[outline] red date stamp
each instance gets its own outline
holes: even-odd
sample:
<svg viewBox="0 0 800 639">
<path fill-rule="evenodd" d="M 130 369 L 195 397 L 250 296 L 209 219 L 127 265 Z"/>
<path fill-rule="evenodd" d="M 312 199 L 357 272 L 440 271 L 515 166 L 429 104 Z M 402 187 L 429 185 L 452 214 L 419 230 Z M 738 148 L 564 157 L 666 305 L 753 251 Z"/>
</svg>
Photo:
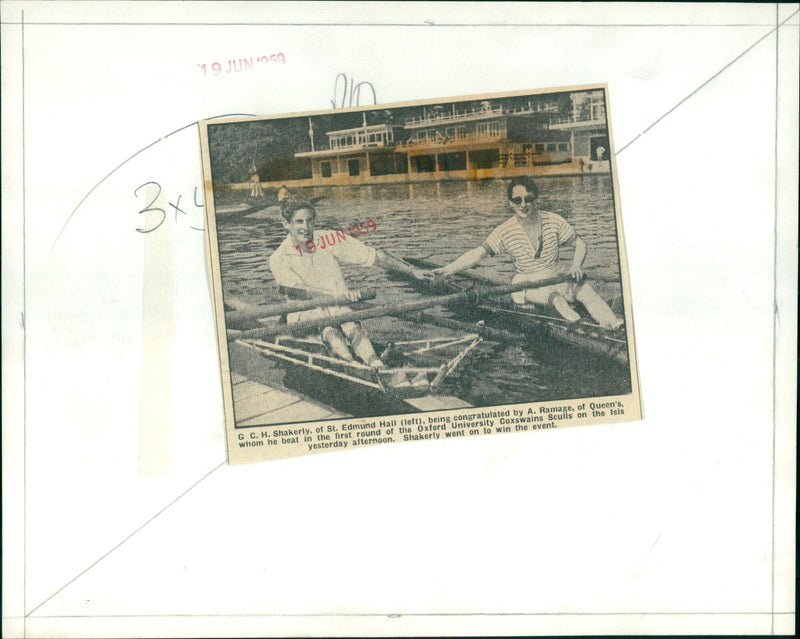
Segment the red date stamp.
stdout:
<svg viewBox="0 0 800 639">
<path fill-rule="evenodd" d="M 347 238 L 347 234 L 343 231 L 321 233 L 319 246 L 314 240 L 307 240 L 304 245 L 296 244 L 294 247 L 302 257 L 304 251 L 309 254 L 313 254 L 318 250 L 322 250 L 335 244 L 344 242 Z M 358 222 L 346 229 L 352 237 L 356 237 L 376 231 L 377 227 L 376 223 L 372 218 L 364 222 Z"/>
<path fill-rule="evenodd" d="M 214 61 L 208 64 L 204 63 L 197 64 L 204 76 L 237 73 L 251 70 L 260 65 L 271 64 L 286 64 L 286 57 L 284 53 L 276 53 L 258 56 L 252 56 L 247 58 L 231 59 L 222 63 Z"/>
</svg>

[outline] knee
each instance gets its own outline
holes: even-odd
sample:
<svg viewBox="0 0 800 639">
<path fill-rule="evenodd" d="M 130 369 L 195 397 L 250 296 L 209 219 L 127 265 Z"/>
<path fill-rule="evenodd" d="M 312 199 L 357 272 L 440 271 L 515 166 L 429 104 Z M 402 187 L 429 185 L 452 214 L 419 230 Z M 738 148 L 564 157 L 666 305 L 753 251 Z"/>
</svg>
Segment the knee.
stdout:
<svg viewBox="0 0 800 639">
<path fill-rule="evenodd" d="M 577 299 L 581 296 L 591 296 L 597 294 L 589 283 L 584 281 L 576 285 L 575 291 L 575 295 Z"/>
<path fill-rule="evenodd" d="M 554 291 L 549 294 L 548 299 L 548 304 L 549 304 L 553 305 L 557 299 L 564 299 L 562 294 L 558 291 Z"/>
<path fill-rule="evenodd" d="M 343 336 L 338 328 L 331 326 L 327 326 L 321 331 L 321 336 L 324 341 L 329 342 L 336 340 L 342 340 Z"/>
</svg>

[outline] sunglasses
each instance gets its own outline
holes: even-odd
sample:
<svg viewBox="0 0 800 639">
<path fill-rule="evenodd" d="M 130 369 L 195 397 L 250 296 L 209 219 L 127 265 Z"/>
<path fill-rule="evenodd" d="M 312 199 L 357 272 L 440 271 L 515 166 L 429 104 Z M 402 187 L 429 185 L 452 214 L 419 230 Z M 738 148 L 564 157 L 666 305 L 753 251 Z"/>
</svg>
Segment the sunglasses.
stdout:
<svg viewBox="0 0 800 639">
<path fill-rule="evenodd" d="M 526 196 L 525 198 L 519 197 L 513 197 L 509 200 L 516 205 L 521 205 L 523 202 L 527 204 L 534 202 L 534 196 Z"/>
</svg>

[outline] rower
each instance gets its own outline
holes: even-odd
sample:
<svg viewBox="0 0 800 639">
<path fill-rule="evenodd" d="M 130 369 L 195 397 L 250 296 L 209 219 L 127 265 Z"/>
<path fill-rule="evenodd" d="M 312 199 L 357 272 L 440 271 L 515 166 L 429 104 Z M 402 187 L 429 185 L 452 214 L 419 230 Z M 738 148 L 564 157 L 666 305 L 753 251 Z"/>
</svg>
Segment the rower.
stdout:
<svg viewBox="0 0 800 639">
<path fill-rule="evenodd" d="M 573 280 L 553 285 L 537 287 L 512 293 L 512 298 L 516 304 L 531 303 L 553 306 L 564 319 L 571 323 L 578 321 L 581 317 L 571 306 L 572 302 L 579 301 L 599 325 L 612 330 L 621 327 L 624 321 L 616 316 L 609 306 L 583 278 L 582 266 L 587 254 L 587 245 L 565 219 L 553 213 L 539 210 L 536 206 L 538 190 L 531 177 L 523 176 L 513 178 L 507 188 L 508 202 L 515 215 L 493 230 L 483 244 L 467 252 L 443 267 L 428 271 L 428 277 L 448 276 L 475 266 L 485 257 L 500 254 L 510 254 L 514 259 L 515 274 L 511 283 L 532 282 L 558 275 L 559 248 L 565 245 L 574 245 L 574 255 L 567 271 Z"/>
<path fill-rule="evenodd" d="M 283 225 L 289 234 L 269 259 L 269 264 L 276 281 L 281 286 L 306 290 L 313 293 L 332 295 L 347 295 L 352 302 L 358 302 L 361 294 L 348 288 L 339 265 L 344 264 L 363 266 L 377 265 L 382 268 L 402 272 L 421 280 L 426 278 L 422 270 L 409 265 L 382 250 L 371 247 L 341 231 L 315 230 L 317 211 L 310 202 L 287 195 L 281 201 L 281 213 Z M 360 322 L 348 322 L 337 324 L 335 317 L 351 312 L 347 307 L 334 305 L 288 314 L 287 323 L 330 317 L 332 322 L 321 330 L 322 340 L 335 355 L 347 361 L 353 361 L 357 358 L 371 367 L 380 368 L 384 366 Z"/>
</svg>

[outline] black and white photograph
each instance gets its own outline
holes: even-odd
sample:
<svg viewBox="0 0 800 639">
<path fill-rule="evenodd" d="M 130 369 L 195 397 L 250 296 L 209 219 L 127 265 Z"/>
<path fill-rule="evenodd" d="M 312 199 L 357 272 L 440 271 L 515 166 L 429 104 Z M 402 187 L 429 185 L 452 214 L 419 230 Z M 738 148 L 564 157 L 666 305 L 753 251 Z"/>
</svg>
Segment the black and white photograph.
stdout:
<svg viewBox="0 0 800 639">
<path fill-rule="evenodd" d="M 205 123 L 206 196 L 220 296 L 216 301 L 222 361 L 227 362 L 232 420 L 240 448 L 254 447 L 246 431 L 268 426 L 427 413 L 429 418 L 409 418 L 405 439 L 443 436 L 442 432 L 418 428 L 440 425 L 443 432 L 456 423 L 446 411 L 468 411 L 460 433 L 506 432 L 521 424 L 542 429 L 639 415 L 618 398 L 638 395 L 630 304 L 626 292 L 623 248 L 616 201 L 606 90 L 601 86 L 551 92 L 484 96 L 345 111 Z M 368 421 L 362 442 L 395 441 L 399 420 Z M 285 430 L 287 444 L 318 443 L 310 427 Z M 512 412 L 508 406 L 590 399 L 581 404 Z"/>
</svg>

